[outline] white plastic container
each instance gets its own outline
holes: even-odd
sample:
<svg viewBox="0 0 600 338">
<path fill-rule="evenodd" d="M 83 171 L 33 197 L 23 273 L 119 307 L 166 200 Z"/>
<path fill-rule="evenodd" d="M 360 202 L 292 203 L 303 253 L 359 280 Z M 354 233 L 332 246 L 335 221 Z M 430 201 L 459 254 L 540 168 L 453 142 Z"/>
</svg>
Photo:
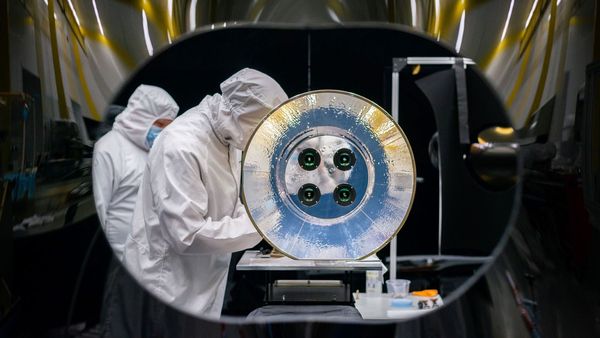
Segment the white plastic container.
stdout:
<svg viewBox="0 0 600 338">
<path fill-rule="evenodd" d="M 381 271 L 366 271 L 366 293 L 369 295 L 377 295 L 382 293 L 382 288 L 383 280 Z"/>
</svg>

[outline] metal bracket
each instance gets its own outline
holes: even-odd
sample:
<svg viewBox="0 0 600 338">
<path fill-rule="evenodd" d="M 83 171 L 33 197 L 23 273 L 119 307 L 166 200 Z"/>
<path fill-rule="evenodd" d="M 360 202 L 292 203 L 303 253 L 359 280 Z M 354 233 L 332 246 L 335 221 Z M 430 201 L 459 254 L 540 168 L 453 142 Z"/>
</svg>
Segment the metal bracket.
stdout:
<svg viewBox="0 0 600 338">
<path fill-rule="evenodd" d="M 460 143 L 465 145 L 470 144 L 470 138 L 468 120 L 468 107 L 466 83 L 466 78 L 464 70 L 469 65 L 474 65 L 475 63 L 472 59 L 457 57 L 408 57 L 404 58 L 392 58 L 392 115 L 397 122 L 398 118 L 398 108 L 399 72 L 408 65 L 451 65 L 455 72 L 456 82 L 456 88 L 457 104 L 459 124 L 459 135 Z"/>
<path fill-rule="evenodd" d="M 436 66 L 445 65 L 452 66 L 455 72 L 459 133 L 459 140 L 461 144 L 470 144 L 470 138 L 468 120 L 468 107 L 465 70 L 468 65 L 476 65 L 472 59 L 459 57 L 408 57 L 404 58 L 392 58 L 392 117 L 397 123 L 399 116 L 399 73 L 408 65 L 418 65 L 425 66 L 429 65 Z M 397 259 L 397 247 L 396 236 L 390 241 L 390 272 L 389 279 L 396 279 Z M 441 163 L 439 163 L 440 180 L 439 197 L 439 213 L 438 246 L 438 254 L 441 255 L 442 225 L 442 193 L 441 170 Z"/>
<path fill-rule="evenodd" d="M 398 122 L 399 116 L 399 73 L 407 64 L 407 58 L 393 58 L 392 73 L 392 117 L 394 121 Z M 390 242 L 390 263 L 389 270 L 390 272 L 389 279 L 392 280 L 396 279 L 397 263 L 397 241 L 395 235 Z"/>
<path fill-rule="evenodd" d="M 475 62 L 471 59 L 467 58 L 453 57 L 407 57 L 406 61 L 408 65 L 454 65 L 458 62 L 463 62 L 465 69 L 467 65 L 475 65 Z"/>
<path fill-rule="evenodd" d="M 408 63 L 408 59 L 406 58 L 393 58 L 393 62 L 392 71 L 397 73 L 401 71 Z"/>
<path fill-rule="evenodd" d="M 466 76 L 465 71 L 466 65 L 463 61 L 463 59 L 457 59 L 455 64 L 452 66 L 455 72 L 456 86 L 456 96 L 457 102 L 459 135 L 460 143 L 466 145 L 470 144 L 470 138 L 469 129 L 467 89 L 466 82 Z"/>
</svg>

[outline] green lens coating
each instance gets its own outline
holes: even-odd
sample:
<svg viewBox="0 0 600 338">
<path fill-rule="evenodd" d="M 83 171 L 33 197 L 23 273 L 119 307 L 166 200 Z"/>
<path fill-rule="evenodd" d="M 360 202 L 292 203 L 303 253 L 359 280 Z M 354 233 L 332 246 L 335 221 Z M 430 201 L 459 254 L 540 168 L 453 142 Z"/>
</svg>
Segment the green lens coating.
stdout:
<svg viewBox="0 0 600 338">
<path fill-rule="evenodd" d="M 356 193 L 353 187 L 349 184 L 339 184 L 334 191 L 334 198 L 336 203 L 343 206 L 347 206 L 353 203 L 356 197 Z"/>
<path fill-rule="evenodd" d="M 345 188 L 341 189 L 340 189 L 339 193 L 340 199 L 340 201 L 344 202 L 348 202 L 350 199 L 351 194 L 349 189 Z"/>
<path fill-rule="evenodd" d="M 299 165 L 304 169 L 309 171 L 315 169 L 319 166 L 320 162 L 320 156 L 318 152 L 314 149 L 310 148 L 306 148 L 308 149 L 305 149 L 300 153 L 298 157 Z"/>
<path fill-rule="evenodd" d="M 339 169 L 345 171 L 351 169 L 356 162 L 356 158 L 354 154 L 350 149 L 346 148 L 342 148 L 337 151 L 334 156 L 334 165 Z"/>
<path fill-rule="evenodd" d="M 321 194 L 319 188 L 313 184 L 309 183 L 304 185 L 299 189 L 298 194 L 301 203 L 307 206 L 311 206 L 317 204 L 320 199 Z"/>
</svg>

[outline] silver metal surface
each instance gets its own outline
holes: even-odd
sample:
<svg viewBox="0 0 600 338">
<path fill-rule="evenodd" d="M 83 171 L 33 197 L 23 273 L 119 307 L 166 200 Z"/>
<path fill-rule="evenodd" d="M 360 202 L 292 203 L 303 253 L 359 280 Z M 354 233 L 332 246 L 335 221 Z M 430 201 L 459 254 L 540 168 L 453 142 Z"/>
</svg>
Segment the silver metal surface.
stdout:
<svg viewBox="0 0 600 338">
<path fill-rule="evenodd" d="M 288 257 L 265 257 L 258 251 L 246 250 L 235 268 L 240 271 L 313 271 L 317 270 L 322 271 L 383 271 L 383 265 L 380 259 L 374 255 L 359 261 L 321 260 L 295 260 Z"/>
<path fill-rule="evenodd" d="M 399 83 L 399 73 L 405 65 L 405 60 L 396 58 L 393 59 L 392 74 L 391 93 L 392 91 L 392 117 L 394 121 L 398 121 L 399 115 L 399 92 L 400 88 Z M 389 275 L 389 279 L 394 280 L 396 279 L 397 261 L 396 262 L 397 252 L 397 239 L 395 235 L 390 242 L 390 252 Z"/>
<path fill-rule="evenodd" d="M 294 258 L 305 259 L 358 259 L 370 255 L 384 246 L 400 229 L 409 213 L 415 193 L 415 164 L 408 140 L 395 122 L 379 107 L 370 101 L 354 94 L 340 91 L 315 91 L 298 95 L 274 110 L 257 128 L 246 148 L 243 163 L 243 196 L 246 208 L 257 229 L 265 239 L 281 252 Z M 336 162 L 336 154 L 346 150 L 351 151 L 356 160 L 349 170 L 342 170 Z M 305 203 L 303 190 L 308 183 L 321 193 L 318 202 Z M 302 167 L 302 153 L 312 150 L 320 160 L 315 167 Z M 343 185 L 353 190 L 349 203 L 343 203 L 341 192 Z"/>
<path fill-rule="evenodd" d="M 409 65 L 453 65 L 457 63 L 457 59 L 462 59 L 465 65 L 475 65 L 476 63 L 471 59 L 467 58 L 445 57 L 407 57 L 405 62 Z"/>
</svg>

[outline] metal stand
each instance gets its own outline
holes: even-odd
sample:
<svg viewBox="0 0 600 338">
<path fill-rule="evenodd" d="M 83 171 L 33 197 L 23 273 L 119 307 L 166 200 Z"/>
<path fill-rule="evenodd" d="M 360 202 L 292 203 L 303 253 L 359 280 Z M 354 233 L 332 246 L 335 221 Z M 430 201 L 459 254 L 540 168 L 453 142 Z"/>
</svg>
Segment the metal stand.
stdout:
<svg viewBox="0 0 600 338">
<path fill-rule="evenodd" d="M 460 142 L 464 144 L 469 144 L 468 110 L 466 92 L 466 82 L 464 70 L 468 65 L 474 65 L 475 63 L 472 59 L 452 57 L 409 57 L 405 58 L 392 58 L 392 117 L 397 123 L 399 118 L 399 73 L 408 65 L 437 65 L 447 65 L 451 66 L 455 69 L 457 90 L 457 99 L 459 115 L 459 130 Z M 438 255 L 441 255 L 442 229 L 442 166 L 438 152 L 439 186 L 439 209 L 438 232 Z M 396 279 L 397 275 L 397 242 L 395 236 L 390 243 L 390 254 L 389 279 Z"/>
<path fill-rule="evenodd" d="M 382 262 L 375 255 L 359 261 L 310 260 L 294 260 L 287 257 L 266 257 L 258 251 L 249 250 L 245 252 L 235 268 L 240 271 L 265 271 L 266 304 L 349 304 L 353 302 L 351 291 L 353 272 L 382 271 L 384 267 Z M 303 280 L 291 280 L 275 281 L 273 275 L 277 271 L 289 271 L 338 272 L 343 275 L 342 281 Z"/>
</svg>

